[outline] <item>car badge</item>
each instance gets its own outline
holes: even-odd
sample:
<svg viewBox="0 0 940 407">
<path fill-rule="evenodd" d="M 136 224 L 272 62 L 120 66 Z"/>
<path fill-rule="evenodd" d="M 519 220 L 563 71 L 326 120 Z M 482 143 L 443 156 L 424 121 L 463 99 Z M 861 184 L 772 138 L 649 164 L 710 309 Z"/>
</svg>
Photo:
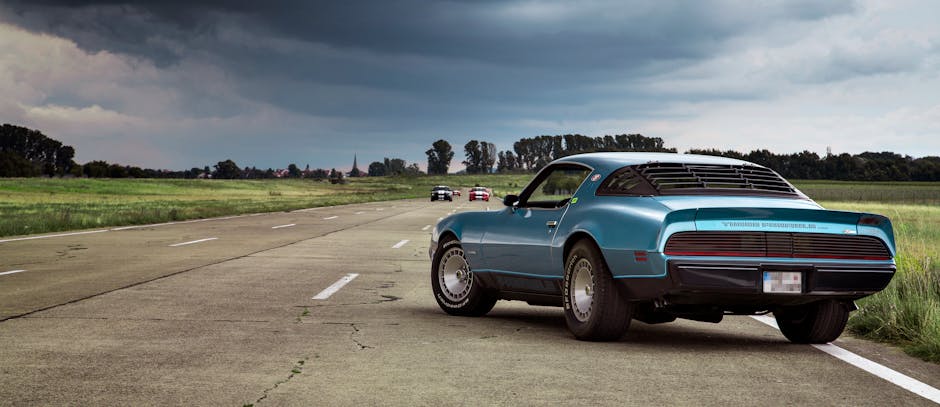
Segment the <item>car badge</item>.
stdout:
<svg viewBox="0 0 940 407">
<path fill-rule="evenodd" d="M 853 234 L 851 235 L 857 234 L 857 232 L 853 230 L 849 229 L 845 229 L 844 231 L 843 229 L 843 234 Z"/>
<path fill-rule="evenodd" d="M 595 174 L 591 177 L 591 181 L 594 182 L 595 182 L 601 178 L 601 174 Z"/>
<path fill-rule="evenodd" d="M 570 204 L 576 204 L 578 202 L 578 198 L 577 197 L 573 197 L 575 198 L 572 198 L 570 202 L 572 203 Z"/>
</svg>

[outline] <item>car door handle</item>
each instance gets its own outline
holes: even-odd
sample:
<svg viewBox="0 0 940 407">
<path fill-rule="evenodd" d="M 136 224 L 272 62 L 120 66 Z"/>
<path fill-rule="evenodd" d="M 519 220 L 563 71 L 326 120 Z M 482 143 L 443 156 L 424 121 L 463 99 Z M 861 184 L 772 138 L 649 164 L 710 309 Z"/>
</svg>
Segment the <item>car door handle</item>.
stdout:
<svg viewBox="0 0 940 407">
<path fill-rule="evenodd" d="M 552 221 L 547 221 L 546 224 L 547 227 L 552 228 L 556 227 L 558 224 L 558 222 L 554 220 L 550 220 Z"/>
</svg>

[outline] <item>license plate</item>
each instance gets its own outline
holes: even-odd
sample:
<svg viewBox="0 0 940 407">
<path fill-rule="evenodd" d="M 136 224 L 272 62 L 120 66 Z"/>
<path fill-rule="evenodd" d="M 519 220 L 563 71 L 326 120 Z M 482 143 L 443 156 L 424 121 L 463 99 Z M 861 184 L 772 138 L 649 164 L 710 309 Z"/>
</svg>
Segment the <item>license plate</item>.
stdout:
<svg viewBox="0 0 940 407">
<path fill-rule="evenodd" d="M 802 293 L 802 272 L 797 272 L 765 271 L 763 274 L 763 292 L 768 293 L 782 293 L 797 294 Z"/>
</svg>

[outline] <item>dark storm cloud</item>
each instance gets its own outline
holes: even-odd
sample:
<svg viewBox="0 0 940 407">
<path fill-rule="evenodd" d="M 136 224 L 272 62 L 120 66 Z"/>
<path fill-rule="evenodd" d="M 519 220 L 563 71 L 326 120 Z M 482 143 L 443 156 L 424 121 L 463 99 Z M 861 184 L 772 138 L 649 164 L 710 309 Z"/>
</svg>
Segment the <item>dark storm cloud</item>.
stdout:
<svg viewBox="0 0 940 407">
<path fill-rule="evenodd" d="M 733 59 L 710 70 L 708 63 L 736 54 L 744 39 L 756 38 L 774 50 L 801 39 L 799 30 L 859 11 L 853 1 L 715 2 L 529 1 L 200 1 L 61 1 L 39 0 L 0 3 L 0 21 L 73 40 L 82 50 L 111 52 L 153 62 L 161 71 L 177 73 L 171 86 L 182 95 L 174 105 L 185 118 L 235 117 L 268 105 L 305 117 L 325 118 L 335 125 L 307 132 L 295 128 L 280 131 L 282 138 L 302 145 L 304 138 L 369 137 L 402 137 L 419 146 L 429 143 L 438 131 L 456 138 L 485 137 L 489 129 L 501 127 L 505 138 L 520 128 L 504 124 L 522 121 L 575 122 L 657 117 L 673 104 L 762 98 L 774 92 L 776 83 L 742 84 L 738 77 L 723 77 L 723 64 L 739 64 Z M 915 69 L 911 58 L 884 58 L 847 48 L 810 67 L 798 66 L 793 75 L 783 65 L 773 80 L 815 83 Z M 123 113 L 128 108 L 97 100 L 77 100 L 71 95 L 50 94 L 47 103 L 80 107 L 94 104 Z M 221 94 L 205 86 L 221 77 L 232 90 Z"/>
<path fill-rule="evenodd" d="M 373 2 L 247 1 L 133 1 L 44 1 L 11 2 L 8 21 L 35 30 L 49 32 L 74 39 L 82 47 L 93 51 L 103 49 L 145 56 L 165 64 L 195 48 L 210 51 L 217 49 L 219 21 L 237 21 L 240 30 L 253 35 L 279 37 L 343 48 L 353 48 L 387 55 L 404 54 L 473 61 L 500 65 L 588 69 L 635 68 L 653 60 L 696 59 L 714 52 L 725 39 L 781 21 L 818 19 L 853 11 L 851 2 L 786 2 L 782 3 L 668 2 L 611 3 L 585 2 L 546 3 L 525 1 L 501 2 L 377 1 Z"/>
</svg>

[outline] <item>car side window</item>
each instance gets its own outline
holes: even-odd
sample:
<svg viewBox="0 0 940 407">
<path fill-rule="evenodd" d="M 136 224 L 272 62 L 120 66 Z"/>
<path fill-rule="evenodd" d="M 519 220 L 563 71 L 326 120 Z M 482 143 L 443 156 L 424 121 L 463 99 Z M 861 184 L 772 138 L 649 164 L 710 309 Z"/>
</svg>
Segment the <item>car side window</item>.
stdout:
<svg viewBox="0 0 940 407">
<path fill-rule="evenodd" d="M 578 166 L 556 166 L 538 178 L 542 179 L 534 186 L 527 187 L 524 193 L 529 195 L 522 198 L 525 199 L 524 206 L 530 207 L 553 208 L 564 206 L 577 190 L 586 177 L 592 172 L 590 169 Z"/>
</svg>

